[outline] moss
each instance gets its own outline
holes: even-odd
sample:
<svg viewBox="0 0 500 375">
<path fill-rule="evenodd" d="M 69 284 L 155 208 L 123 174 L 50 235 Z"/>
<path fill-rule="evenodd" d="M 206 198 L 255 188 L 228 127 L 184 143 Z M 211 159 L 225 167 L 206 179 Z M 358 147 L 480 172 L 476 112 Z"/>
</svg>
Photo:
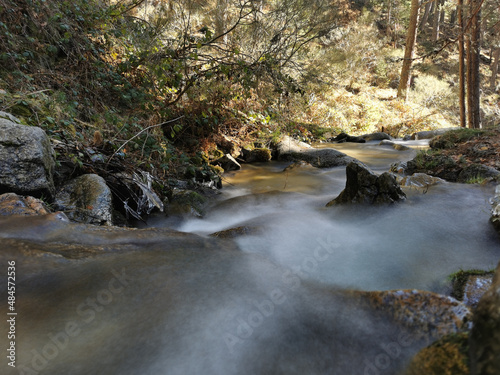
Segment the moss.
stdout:
<svg viewBox="0 0 500 375">
<path fill-rule="evenodd" d="M 429 346 L 420 351 L 413 359 L 410 364 L 407 371 L 406 375 L 465 375 L 470 374 L 468 352 L 468 333 L 459 333 L 446 336 Z"/>
<path fill-rule="evenodd" d="M 449 131 L 432 139 L 430 143 L 430 147 L 434 149 L 446 149 L 453 148 L 457 144 L 465 142 L 473 138 L 478 137 L 485 134 L 486 131 L 478 129 L 473 129 L 463 128 L 465 129 L 460 129 Z"/>
<path fill-rule="evenodd" d="M 469 277 L 472 276 L 479 276 L 490 275 L 494 274 L 494 270 L 489 270 L 471 269 L 469 270 L 461 270 L 450 275 L 448 277 L 452 284 L 452 289 L 451 296 L 461 301 L 463 298 L 464 289 Z"/>
</svg>

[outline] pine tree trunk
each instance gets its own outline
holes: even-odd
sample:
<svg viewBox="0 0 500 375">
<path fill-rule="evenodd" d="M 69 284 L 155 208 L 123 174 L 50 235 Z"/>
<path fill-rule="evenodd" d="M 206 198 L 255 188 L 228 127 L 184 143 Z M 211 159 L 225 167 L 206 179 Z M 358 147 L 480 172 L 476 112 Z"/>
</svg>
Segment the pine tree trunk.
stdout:
<svg viewBox="0 0 500 375">
<path fill-rule="evenodd" d="M 424 13 L 420 24 L 420 28 L 423 29 L 428 20 L 431 9 L 433 3 L 434 2 L 430 1 L 425 4 L 425 6 Z"/>
<path fill-rule="evenodd" d="M 458 38 L 459 54 L 459 97 L 460 119 L 460 126 L 466 128 L 466 117 L 465 94 L 465 62 L 464 39 L 464 33 L 463 0 L 458 0 L 457 12 L 458 22 L 458 30 L 459 34 Z"/>
<path fill-rule="evenodd" d="M 417 29 L 418 20 L 419 12 L 419 0 L 412 0 L 411 4 L 410 17 L 407 36 L 406 41 L 405 52 L 399 85 L 397 95 L 398 98 L 407 98 L 407 94 L 410 86 L 410 81 L 411 77 L 410 72 L 412 63 L 413 55 L 414 48 L 416 43 Z"/>
<path fill-rule="evenodd" d="M 470 36 L 467 43 L 468 48 L 467 57 L 467 93 L 468 115 L 468 124 L 469 128 L 481 128 L 480 109 L 480 70 L 479 72 L 480 57 L 481 16 L 481 12 L 480 8 L 482 3 L 481 0 L 469 0 L 469 8 L 471 13 L 470 28 Z"/>
<path fill-rule="evenodd" d="M 491 71 L 490 86 L 491 90 L 494 91 L 496 90 L 496 84 L 498 71 L 500 56 L 500 47 L 494 47 L 492 57 L 493 57 L 492 62 L 490 67 Z"/>
<path fill-rule="evenodd" d="M 436 0 L 434 8 L 433 19 L 433 28 L 432 39 L 435 43 L 439 38 L 440 27 L 440 23 L 441 11 L 440 12 L 441 6 L 441 2 L 440 0 Z"/>
</svg>

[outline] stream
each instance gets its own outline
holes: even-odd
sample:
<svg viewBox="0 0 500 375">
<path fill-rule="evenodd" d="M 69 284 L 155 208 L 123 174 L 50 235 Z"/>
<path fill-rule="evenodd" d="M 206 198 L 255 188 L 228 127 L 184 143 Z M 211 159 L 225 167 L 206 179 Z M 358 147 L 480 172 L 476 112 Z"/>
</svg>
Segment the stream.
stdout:
<svg viewBox="0 0 500 375">
<path fill-rule="evenodd" d="M 345 187 L 345 167 L 318 169 L 306 166 L 284 171 L 289 162 L 247 165 L 225 176 L 225 186 L 202 218 L 187 216 L 180 218 L 151 217 L 147 227 L 135 230 L 83 226 L 62 221 L 54 213 L 46 217 L 0 217 L 1 264 L 7 274 L 7 262 L 15 262 L 16 280 L 15 325 L 15 369 L 5 357 L 0 364 L 1 374 L 98 375 L 297 374 L 402 374 L 410 358 L 429 342 L 411 338 L 413 333 L 361 301 L 355 290 L 421 289 L 445 294 L 449 288 L 447 275 L 460 269 L 493 269 L 500 258 L 500 240 L 488 221 L 492 186 L 443 183 L 424 189 L 406 188 L 407 201 L 389 206 L 324 206 Z M 411 159 L 415 151 L 399 151 L 369 143 L 359 144 L 320 145 L 316 147 L 334 147 L 364 162 L 378 173 L 388 170 L 391 163 Z M 237 227 L 250 228 L 248 234 L 231 239 L 214 238 L 209 234 Z M 2 324 L 0 331 L 2 349 L 8 353 L 13 325 Z M 2 277 L 0 314 L 8 318 L 7 279 Z M 424 143 L 412 142 L 414 148 L 425 147 Z"/>
</svg>

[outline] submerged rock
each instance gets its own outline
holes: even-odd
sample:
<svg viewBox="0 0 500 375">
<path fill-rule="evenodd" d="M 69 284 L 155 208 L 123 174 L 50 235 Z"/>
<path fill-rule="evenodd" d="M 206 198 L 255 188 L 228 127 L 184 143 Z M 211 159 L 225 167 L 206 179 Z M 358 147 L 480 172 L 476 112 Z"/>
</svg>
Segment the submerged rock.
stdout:
<svg viewBox="0 0 500 375">
<path fill-rule="evenodd" d="M 446 182 L 444 180 L 438 177 L 434 177 L 423 173 L 415 173 L 412 175 L 403 177 L 400 181 L 400 185 L 407 187 L 426 188 L 426 187 Z"/>
<path fill-rule="evenodd" d="M 407 146 L 399 144 L 389 140 L 384 140 L 379 143 L 380 146 L 389 146 L 398 151 L 406 151 L 411 150 L 411 148 Z"/>
<path fill-rule="evenodd" d="M 54 205 L 58 209 L 65 212 L 70 219 L 77 222 L 89 224 L 101 224 L 112 225 L 112 194 L 104 179 L 96 174 L 86 174 L 68 182 L 57 192 Z"/>
<path fill-rule="evenodd" d="M 470 336 L 471 375 L 497 375 L 500 368 L 500 268 L 500 264 L 497 269 L 491 286 L 481 299 L 478 304 L 473 316 L 473 327 Z"/>
<path fill-rule="evenodd" d="M 366 134 L 361 136 L 361 138 L 367 141 L 388 140 L 392 140 L 393 138 L 388 134 L 384 132 L 374 132 L 376 133 Z"/>
<path fill-rule="evenodd" d="M 379 176 L 370 170 L 365 166 L 355 162 L 352 162 L 347 165 L 346 171 L 347 179 L 345 188 L 338 197 L 328 203 L 327 206 L 331 206 L 336 204 L 355 203 L 368 204 L 391 203 L 406 199 L 406 196 L 397 182 L 395 177 L 391 174 L 386 172 Z"/>
<path fill-rule="evenodd" d="M 339 166 L 343 166 L 355 160 L 355 159 L 339 151 L 332 149 L 315 149 L 305 143 L 296 141 L 290 137 L 286 136 L 277 144 L 277 156 L 278 160 L 287 161 L 304 161 L 318 168 L 329 168 Z"/>
<path fill-rule="evenodd" d="M 4 112 L 0 112 L 0 159 L 1 163 L 0 186 L 0 193 L 12 192 L 24 195 L 28 195 L 36 197 L 45 197 L 49 199 L 53 198 L 55 191 L 53 176 L 55 165 L 54 151 L 46 134 L 41 128 L 22 125 L 15 117 Z"/>
<path fill-rule="evenodd" d="M 36 198 L 29 196 L 20 196 L 14 193 L 8 193 L 0 195 L 0 215 L 4 216 L 15 215 L 25 215 L 23 216 L 42 215 L 48 214 L 51 212 L 47 207 L 44 202 Z"/>
</svg>

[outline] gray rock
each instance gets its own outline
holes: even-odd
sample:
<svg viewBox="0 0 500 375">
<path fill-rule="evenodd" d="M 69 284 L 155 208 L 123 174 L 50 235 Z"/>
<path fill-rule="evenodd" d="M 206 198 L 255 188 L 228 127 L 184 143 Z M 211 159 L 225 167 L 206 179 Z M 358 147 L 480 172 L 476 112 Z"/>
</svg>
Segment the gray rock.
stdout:
<svg viewBox="0 0 500 375">
<path fill-rule="evenodd" d="M 104 179 L 96 174 L 87 174 L 79 177 L 64 184 L 62 188 L 57 192 L 54 205 L 58 210 L 64 211 L 71 220 L 82 223 L 89 224 L 99 224 L 112 225 L 112 194 Z"/>
<path fill-rule="evenodd" d="M 479 164 L 470 164 L 463 168 L 458 175 L 458 182 L 470 182 L 476 179 L 498 179 L 500 176 L 500 172 L 494 168 L 485 165 Z"/>
<path fill-rule="evenodd" d="M 441 135 L 445 133 L 450 130 L 459 129 L 461 128 L 453 127 L 455 128 L 445 128 L 428 131 L 423 131 L 417 132 L 412 134 L 411 139 L 414 140 L 431 139 L 435 137 L 436 136 Z"/>
<path fill-rule="evenodd" d="M 359 137 L 367 141 L 386 140 L 392 140 L 393 138 L 388 134 L 384 132 L 374 132 L 376 133 L 366 134 Z"/>
<path fill-rule="evenodd" d="M 341 133 L 334 138 L 331 141 L 339 143 L 349 142 L 352 143 L 365 143 L 366 141 L 364 138 L 356 136 L 352 136 L 345 133 Z"/>
<path fill-rule="evenodd" d="M 431 176 L 424 173 L 415 173 L 412 175 L 403 177 L 400 181 L 401 186 L 422 188 L 446 182 L 440 178 Z"/>
<path fill-rule="evenodd" d="M 500 264 L 497 268 L 492 285 L 480 300 L 476 309 L 473 315 L 473 327 L 470 336 L 470 345 L 471 375 L 497 375 L 500 368 L 500 331 Z"/>
<path fill-rule="evenodd" d="M 346 165 L 356 160 L 339 151 L 332 149 L 315 149 L 305 143 L 296 141 L 286 135 L 281 142 L 277 146 L 278 160 L 285 161 L 304 161 L 318 168 L 328 168 Z"/>
<path fill-rule="evenodd" d="M 4 112 L 0 112 L 0 193 L 12 192 L 24 195 L 30 195 L 36 197 L 45 197 L 49 199 L 53 198 L 55 191 L 53 179 L 53 174 L 55 166 L 55 155 L 49 139 L 45 133 L 41 128 L 21 125 L 18 119 Z"/>
<path fill-rule="evenodd" d="M 399 151 L 406 151 L 411 150 L 411 148 L 407 146 L 399 144 L 389 140 L 383 140 L 378 144 L 381 146 L 389 146 Z"/>
<path fill-rule="evenodd" d="M 337 204 L 355 203 L 368 204 L 391 203 L 406 199 L 406 196 L 397 182 L 395 176 L 387 172 L 379 176 L 374 173 L 365 166 L 355 162 L 352 162 L 347 165 L 346 171 L 347 179 L 345 188 L 338 197 L 328 203 L 327 206 L 331 206 Z"/>
</svg>

